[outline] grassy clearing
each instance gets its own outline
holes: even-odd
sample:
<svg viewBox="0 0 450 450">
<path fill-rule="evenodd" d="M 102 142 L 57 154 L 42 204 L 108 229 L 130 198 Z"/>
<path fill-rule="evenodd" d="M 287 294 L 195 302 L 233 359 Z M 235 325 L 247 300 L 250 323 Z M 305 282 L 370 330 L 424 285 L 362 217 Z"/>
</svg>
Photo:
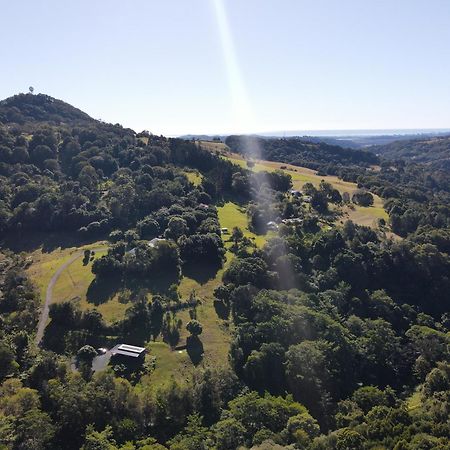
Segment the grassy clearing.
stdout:
<svg viewBox="0 0 450 450">
<path fill-rule="evenodd" d="M 81 256 L 69 266 L 61 275 L 55 285 L 53 292 L 53 301 L 54 303 L 72 300 L 76 302 L 82 311 L 95 308 L 102 314 L 106 322 L 110 323 L 123 318 L 126 310 L 130 306 L 130 302 L 121 302 L 120 297 L 118 293 L 106 302 L 96 305 L 88 301 L 86 296 L 88 288 L 95 277 L 91 270 L 93 261 L 92 259 L 87 265 L 83 265 L 83 259 Z M 95 252 L 94 260 L 101 257 L 107 253 L 106 248 Z"/>
<path fill-rule="evenodd" d="M 53 290 L 53 302 L 60 302 L 73 299 L 74 298 L 80 298 L 85 295 L 87 288 L 94 278 L 94 276 L 91 271 L 92 265 L 92 260 L 86 265 L 83 264 L 83 259 L 81 256 L 71 264 L 61 275 L 58 279 Z M 106 254 L 106 249 L 95 253 L 94 260 Z"/>
<path fill-rule="evenodd" d="M 33 262 L 27 270 L 28 274 L 38 288 L 41 298 L 41 302 L 44 302 L 47 288 L 51 278 L 58 268 L 68 260 L 76 253 L 84 250 L 85 249 L 94 249 L 104 246 L 103 241 L 79 247 L 57 248 L 47 253 L 40 248 L 30 253 Z"/>
<path fill-rule="evenodd" d="M 197 145 L 198 145 L 203 149 L 214 152 L 218 151 L 221 152 L 225 152 L 229 151 L 229 149 L 227 145 L 222 142 L 218 141 L 197 141 Z"/>
<path fill-rule="evenodd" d="M 197 171 L 186 171 L 184 172 L 190 182 L 196 186 L 200 185 L 202 181 L 203 177 L 202 174 Z"/>
<path fill-rule="evenodd" d="M 383 218 L 387 222 L 389 218 L 387 213 L 382 206 L 363 207 L 355 205 L 354 209 L 344 208 L 344 215 L 347 213 L 346 217 L 356 223 L 360 225 L 375 227 L 377 226 L 377 220 Z"/>
<path fill-rule="evenodd" d="M 414 393 L 408 398 L 406 402 L 408 411 L 413 411 L 421 407 L 422 405 L 422 401 L 421 386 L 417 387 Z"/>
<path fill-rule="evenodd" d="M 250 231 L 248 227 L 248 220 L 245 209 L 236 204 L 231 202 L 227 202 L 222 206 L 218 208 L 219 221 L 222 227 L 228 228 L 230 235 L 233 227 L 237 227 L 241 228 L 245 236 L 251 239 L 258 247 L 262 247 L 265 243 L 274 233 L 270 232 L 266 235 L 258 235 Z M 224 241 L 228 240 L 229 235 L 223 235 Z"/>
<path fill-rule="evenodd" d="M 328 182 L 342 194 L 347 191 L 351 195 L 358 189 L 356 184 L 344 181 L 335 176 L 319 176 L 314 170 L 283 163 L 269 161 L 259 160 L 255 164 L 252 170 L 257 172 L 262 171 L 269 171 L 281 170 L 291 175 L 292 179 L 293 188 L 300 190 L 306 182 L 312 183 L 315 187 L 319 186 L 322 180 Z M 354 208 L 343 207 L 344 217 L 360 225 L 376 227 L 378 219 L 382 218 L 388 221 L 388 215 L 384 209 L 382 199 L 378 196 L 374 194 L 374 205 L 370 207 L 362 207 L 354 204 Z M 229 153 L 223 157 L 242 167 L 247 168 L 247 162 L 238 154 Z"/>
<path fill-rule="evenodd" d="M 147 345 L 149 352 L 149 357 L 156 357 L 156 369 L 149 375 L 143 376 L 140 383 L 144 386 L 160 386 L 169 383 L 173 379 L 181 383 L 188 381 L 193 370 L 192 364 L 186 350 L 176 351 L 172 351 L 170 347 L 163 342 L 152 342 Z"/>
<path fill-rule="evenodd" d="M 197 273 L 183 276 L 178 291 L 182 299 L 187 299 L 192 291 L 195 291 L 197 297 L 201 299 L 201 304 L 196 308 L 197 318 L 203 326 L 203 332 L 200 337 L 204 350 L 204 357 L 198 367 L 226 367 L 228 363 L 228 355 L 231 338 L 231 324 L 227 321 L 221 320 L 215 311 L 213 291 L 221 284 L 223 274 L 235 256 L 227 249 L 224 266 L 214 273 L 205 274 L 209 270 L 206 268 L 196 267 Z M 157 386 L 169 382 L 172 378 L 180 382 L 187 381 L 195 368 L 185 350 L 179 351 L 173 350 L 159 338 L 157 342 L 149 343 L 149 351 L 150 355 L 156 356 L 156 368 L 153 373 L 143 378 L 142 383 L 152 386 Z M 253 238 L 258 246 L 263 246 L 268 236 L 257 236 L 248 229 L 248 223 L 245 209 L 236 204 L 229 202 L 218 208 L 219 219 L 221 226 L 231 229 L 235 226 L 239 226 L 247 237 Z M 177 313 L 177 317 L 183 322 L 180 339 L 180 344 L 184 343 L 188 335 L 185 327 L 190 318 L 188 309 Z M 225 242 L 225 247 L 229 248 L 231 243 Z M 223 235 L 224 240 L 227 241 L 229 235 Z"/>
</svg>

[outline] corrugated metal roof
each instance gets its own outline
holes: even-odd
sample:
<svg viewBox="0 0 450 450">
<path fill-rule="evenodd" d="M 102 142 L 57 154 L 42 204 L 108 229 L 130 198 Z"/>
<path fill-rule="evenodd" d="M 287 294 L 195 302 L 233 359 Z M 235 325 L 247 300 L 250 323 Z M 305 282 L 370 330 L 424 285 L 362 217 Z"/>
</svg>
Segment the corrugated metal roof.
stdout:
<svg viewBox="0 0 450 450">
<path fill-rule="evenodd" d="M 125 344 L 119 344 L 117 345 L 111 349 L 111 355 L 115 356 L 116 355 L 121 355 L 130 357 L 135 358 L 137 358 L 141 356 L 146 352 L 146 348 Z"/>
</svg>

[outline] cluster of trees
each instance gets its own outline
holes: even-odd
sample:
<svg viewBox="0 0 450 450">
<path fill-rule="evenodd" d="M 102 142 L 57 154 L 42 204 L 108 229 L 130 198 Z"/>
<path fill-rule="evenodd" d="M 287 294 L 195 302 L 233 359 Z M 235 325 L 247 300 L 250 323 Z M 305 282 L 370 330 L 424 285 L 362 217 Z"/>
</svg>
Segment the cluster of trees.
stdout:
<svg viewBox="0 0 450 450">
<path fill-rule="evenodd" d="M 21 256 L 8 253 L 0 253 L 0 380 L 17 375 L 29 368 L 31 356 L 33 352 L 33 335 L 37 325 L 40 300 L 32 284 L 24 272 L 26 262 Z"/>
<path fill-rule="evenodd" d="M 4 124 L 14 124 L 27 125 L 34 122 L 41 122 L 59 124 L 70 122 L 76 122 L 85 123 L 95 121 L 91 117 L 82 111 L 60 100 L 56 99 L 44 94 L 33 95 L 31 92 L 27 94 L 19 94 L 1 101 L 0 102 L 0 122 Z"/>
<path fill-rule="evenodd" d="M 401 236 L 406 236 L 422 229 L 444 229 L 450 226 L 450 176 L 447 170 L 438 168 L 434 169 L 429 166 L 417 164 L 412 162 L 397 161 L 383 164 L 379 172 L 361 174 L 356 178 L 359 186 L 379 195 L 384 199 L 385 207 L 389 214 L 392 230 Z"/>
<path fill-rule="evenodd" d="M 430 243 L 423 244 L 411 239 L 396 243 L 381 242 L 373 230 L 347 222 L 341 231 L 335 229 L 310 235 L 299 227 L 286 232 L 284 237 L 271 239 L 263 250 L 238 256 L 224 274 L 224 284 L 214 294 L 230 310 L 236 329 L 231 348 L 231 359 L 235 372 L 246 385 L 260 393 L 269 392 L 274 396 L 290 391 L 296 400 L 304 405 L 318 422 L 322 432 L 330 430 L 329 434 L 318 437 L 308 444 L 302 443 L 299 448 L 347 448 L 364 449 L 383 444 L 388 448 L 444 448 L 449 429 L 445 418 L 449 408 L 448 385 L 448 288 L 450 268 L 449 255 Z M 404 400 L 419 383 L 423 383 L 423 403 L 419 414 L 408 414 Z M 429 383 L 436 383 L 437 389 L 429 399 Z"/>
<path fill-rule="evenodd" d="M 136 278 L 149 278 L 161 276 L 163 274 L 169 274 L 178 279 L 180 269 L 178 248 L 173 242 L 167 241 L 159 241 L 157 245 L 151 246 L 146 242 L 137 243 L 132 249 L 127 251 L 127 245 L 123 242 L 119 242 L 111 246 L 108 250 L 107 255 L 95 260 L 92 266 L 92 271 L 98 278 L 99 282 L 113 278 L 121 277 Z"/>
<path fill-rule="evenodd" d="M 18 98 L 8 99 L 0 104 L 0 117 L 10 115 L 10 108 L 20 108 L 24 115 L 34 114 L 34 121 L 6 120 L 7 125 L 0 125 L 0 231 L 5 232 L 21 230 L 65 231 L 78 229 L 85 237 L 94 238 L 106 235 L 115 229 L 128 230 L 158 211 L 176 204 L 180 208 L 191 208 L 220 199 L 233 191 L 233 179 L 240 176 L 247 184 L 248 172 L 204 150 L 191 142 L 154 136 L 147 133 L 136 134 L 134 131 L 92 120 L 77 121 L 73 117 L 76 113 L 70 106 L 56 100 L 52 101 L 45 97 L 43 109 L 55 108 L 65 120 L 57 126 L 51 120 L 41 121 L 41 114 L 35 111 L 36 101 L 40 104 L 41 97 L 28 94 Z M 201 185 L 195 186 L 189 182 L 184 171 L 186 167 L 199 170 L 204 174 Z"/>
<path fill-rule="evenodd" d="M 373 202 L 369 192 L 377 194 L 385 200 L 385 205 L 390 217 L 391 230 L 401 236 L 405 236 L 423 227 L 440 228 L 448 228 L 450 223 L 450 177 L 448 171 L 449 139 L 445 137 L 422 140 L 399 141 L 382 146 L 369 147 L 369 151 L 347 149 L 318 142 L 312 143 L 300 138 L 279 139 L 241 136 L 229 136 L 225 142 L 234 151 L 250 156 L 262 157 L 271 160 L 286 162 L 315 169 L 324 174 L 337 175 L 347 181 L 356 182 L 361 190 L 354 195 L 353 201 L 363 206 L 370 206 Z M 325 207 L 324 197 L 319 195 L 316 199 L 319 210 Z M 380 170 L 371 170 L 371 165 L 380 165 Z"/>
</svg>

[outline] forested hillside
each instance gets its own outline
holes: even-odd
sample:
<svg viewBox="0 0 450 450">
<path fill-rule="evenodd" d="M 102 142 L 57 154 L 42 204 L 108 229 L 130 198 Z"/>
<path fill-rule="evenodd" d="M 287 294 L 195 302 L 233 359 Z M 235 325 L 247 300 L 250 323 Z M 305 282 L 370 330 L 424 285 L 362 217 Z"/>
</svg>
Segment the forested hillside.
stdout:
<svg viewBox="0 0 450 450">
<path fill-rule="evenodd" d="M 248 157 L 267 159 L 273 161 L 279 161 L 307 167 L 327 173 L 336 174 L 338 169 L 342 167 L 355 166 L 365 167 L 379 163 L 378 157 L 372 153 L 362 150 L 357 150 L 329 144 L 321 142 L 315 142 L 296 137 L 290 138 L 264 138 L 256 136 L 232 136 L 226 138 L 225 142 L 231 150 L 245 155 Z"/>
<path fill-rule="evenodd" d="M 369 151 L 378 154 L 387 159 L 391 160 L 396 159 L 400 159 L 412 161 L 419 163 L 424 163 L 433 167 L 450 170 L 450 137 L 444 136 L 442 137 L 429 137 L 425 139 L 417 139 L 406 141 L 397 141 L 389 144 L 369 147 Z"/>
<path fill-rule="evenodd" d="M 227 138 L 227 145 L 238 153 L 318 169 L 325 179 L 293 191 L 293 170 L 256 171 L 237 165 L 191 141 L 161 137 L 96 121 L 70 105 L 47 96 L 21 95 L 0 102 L 0 449 L 166 450 L 302 449 L 309 450 L 444 450 L 448 448 L 450 401 L 450 177 L 444 164 L 437 170 L 419 162 L 385 160 L 367 152 L 292 139 Z M 343 208 L 372 207 L 373 192 L 383 197 L 389 216 L 368 227 L 344 219 Z M 111 349 L 123 342 L 146 350 L 140 361 L 103 359 Z M 352 197 L 344 195 L 325 178 L 330 173 L 359 184 Z M 43 303 L 49 301 L 48 322 L 43 314 Z M 37 333 L 40 320 L 45 329 L 41 340 Z M 38 253 L 44 260 L 39 266 L 34 259 Z M 107 307 L 115 302 L 114 315 Z"/>
</svg>

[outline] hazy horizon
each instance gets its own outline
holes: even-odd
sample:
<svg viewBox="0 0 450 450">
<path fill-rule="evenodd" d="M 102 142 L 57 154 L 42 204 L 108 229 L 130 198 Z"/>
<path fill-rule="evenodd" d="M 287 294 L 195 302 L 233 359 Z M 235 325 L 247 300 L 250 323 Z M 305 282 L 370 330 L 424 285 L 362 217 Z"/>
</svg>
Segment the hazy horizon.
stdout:
<svg viewBox="0 0 450 450">
<path fill-rule="evenodd" d="M 313 130 L 289 130 L 283 131 L 277 130 L 257 132 L 241 133 L 248 135 L 275 136 L 277 137 L 285 135 L 286 137 L 305 136 L 309 136 L 318 137 L 322 136 L 327 137 L 341 137 L 374 136 L 404 136 L 409 135 L 432 134 L 450 133 L 450 128 L 425 128 L 397 129 L 393 128 L 391 129 L 357 129 Z M 185 133 L 172 136 L 181 136 L 198 135 L 213 136 L 228 135 L 228 133 Z M 237 133 L 229 133 L 233 135 Z"/>
</svg>

